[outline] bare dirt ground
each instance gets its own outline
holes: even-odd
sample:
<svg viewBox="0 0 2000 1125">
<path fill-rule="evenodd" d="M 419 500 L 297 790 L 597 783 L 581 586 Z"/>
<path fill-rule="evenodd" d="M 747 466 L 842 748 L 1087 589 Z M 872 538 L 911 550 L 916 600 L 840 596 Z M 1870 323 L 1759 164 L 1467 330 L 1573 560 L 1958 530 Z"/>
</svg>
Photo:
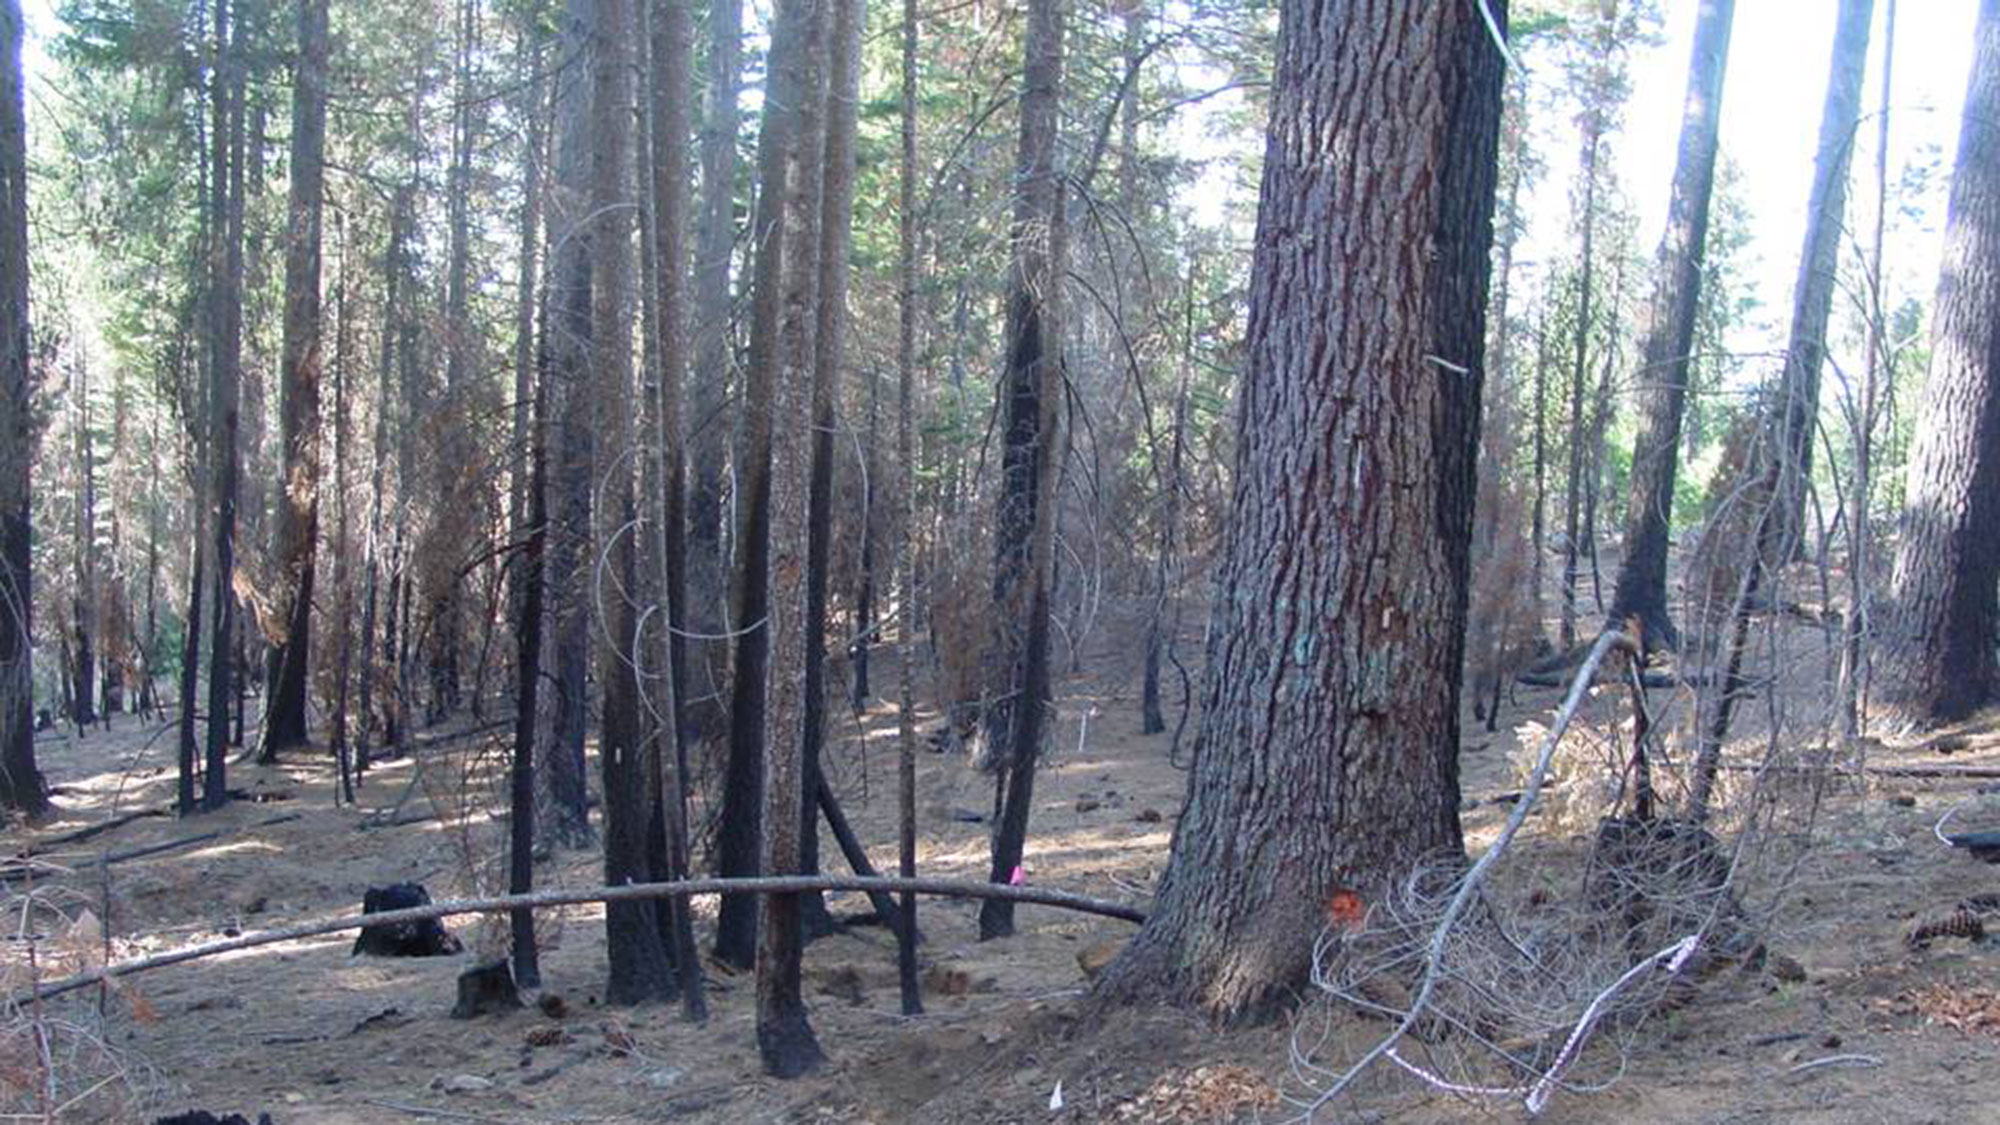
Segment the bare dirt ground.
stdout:
<svg viewBox="0 0 2000 1125">
<path fill-rule="evenodd" d="M 101 1035 L 123 1074 L 65 1111 L 61 1120 L 133 1121 L 189 1108 L 271 1115 L 276 1125 L 399 1122 L 1200 1122 L 1292 1120 L 1311 1091 L 1288 1064 L 1289 1027 L 1223 1032 L 1179 1011 L 1135 1011 L 1086 1027 L 1079 953 L 1130 933 L 1128 924 L 1022 906 L 1016 938 L 978 943 L 974 904 L 924 900 L 926 1016 L 898 1015 L 892 939 L 880 929 L 853 928 L 809 947 L 807 995 L 828 1062 L 815 1076 L 785 1084 L 761 1076 L 752 1039 L 752 981 L 710 969 L 712 1019 L 688 1026 L 672 1006 L 608 1009 L 598 999 L 604 968 L 598 908 L 543 913 L 545 984 L 566 1010 L 452 1021 L 455 975 L 499 939 L 474 920 L 454 921 L 467 953 L 418 961 L 350 957 L 351 935 L 301 940 L 134 977 L 102 1005 L 94 991 L 49 1004 L 43 1015 Z M 1544 1117 L 1554 1122 L 2000 1121 L 2000 949 L 1949 935 L 1918 949 L 1905 941 L 1913 925 L 2000 886 L 1997 870 L 1933 837 L 1936 820 L 1957 806 L 1953 829 L 2000 827 L 2000 795 L 1984 797 L 1980 778 L 1872 778 L 1835 783 L 1783 855 L 1789 886 L 1770 941 L 1800 972 L 1733 974 L 1630 1032 L 1617 1082 L 1604 1092 L 1560 1094 Z M 370 773 L 359 808 L 336 807 L 325 761 L 235 766 L 231 781 L 256 798 L 192 820 L 144 817 L 51 855 L 73 871 L 41 884 L 67 910 L 101 916 L 119 958 L 355 909 L 369 884 L 420 880 L 439 898 L 494 890 L 503 823 L 458 815 L 456 776 L 491 765 L 504 730 L 421 749 L 431 781 L 411 787 L 412 761 L 396 761 Z M 1165 859 L 1186 776 L 1169 761 L 1168 737 L 1139 734 L 1134 645 L 1102 642 L 1065 682 L 1025 864 L 1030 881 L 1142 905 Z M 120 716 L 112 733 L 39 744 L 62 809 L 58 822 L 5 836 L 7 851 L 126 812 L 171 806 L 173 735 Z M 959 760 L 925 752 L 920 763 L 921 869 L 927 874 L 983 878 L 991 784 Z M 1462 755 L 1468 841 L 1476 851 L 1493 837 L 1519 784 L 1520 741 L 1556 707 L 1557 691 L 1522 689 L 1493 735 L 1467 717 Z M 893 710 L 885 705 L 842 731 L 831 769 L 878 866 L 894 860 Z M 1383 1081 L 1363 1106 L 1321 1111 L 1324 1120 L 1518 1120 L 1519 1102 L 1454 1098 Z M 1869 747 L 1869 765 L 2000 766 L 2000 721 L 1989 720 L 1912 747 Z M 1581 848 L 1553 803 L 1519 844 L 1562 872 Z M 0 1054 L 0 1086 L 13 1108 L 34 1107 L 32 1056 L 17 1033 Z M 595 853 L 563 851 L 537 869 L 538 885 L 583 887 L 600 881 Z M 1318 1061 L 1338 1069 L 1386 1027 L 1342 1014 Z M 90 955 L 92 929 L 70 940 L 44 920 L 36 946 L 45 975 Z M 207 831 L 220 835 L 194 846 L 98 868 L 99 857 Z M 370 828 L 409 789 L 405 817 L 445 807 L 446 819 Z M 17 915 L 8 922 L 11 987 L 27 980 Z M 1766 729 L 1752 706 L 1733 754 L 1753 757 Z M 1789 621 L 1787 651 L 1819 652 L 1821 631 Z M 833 896 L 835 914 L 862 911 L 861 896 Z"/>
</svg>

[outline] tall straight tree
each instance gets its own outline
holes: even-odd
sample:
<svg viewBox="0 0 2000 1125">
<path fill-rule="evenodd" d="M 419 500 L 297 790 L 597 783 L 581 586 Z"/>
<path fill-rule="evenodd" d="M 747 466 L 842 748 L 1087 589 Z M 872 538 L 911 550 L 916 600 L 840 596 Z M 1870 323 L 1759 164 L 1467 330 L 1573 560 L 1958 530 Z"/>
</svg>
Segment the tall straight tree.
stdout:
<svg viewBox="0 0 2000 1125">
<path fill-rule="evenodd" d="M 274 554 L 281 568 L 284 632 L 269 654 L 270 697 L 260 761 L 275 762 L 282 751 L 308 742 L 306 711 L 309 643 L 319 519 L 321 326 L 320 289 L 328 47 L 328 0 L 299 0 L 297 38 L 299 51 L 293 92 L 289 211 L 285 261 L 281 428 L 284 482 L 279 501 Z"/>
<path fill-rule="evenodd" d="M 655 823 L 652 829 L 655 879 L 687 878 L 690 867 L 687 817 L 689 764 L 680 718 L 685 687 L 686 647 L 680 635 L 686 620 L 685 466 L 681 390 L 686 372 L 688 155 L 692 20 L 688 0 L 650 0 L 649 132 L 651 147 L 641 179 L 650 190 L 654 240 L 648 256 L 655 309 L 653 360 L 646 412 L 651 431 L 645 439 L 651 460 L 645 522 L 654 529 L 652 551 L 658 575 L 653 585 L 668 597 L 669 628 L 660 633 L 654 677 L 661 693 L 658 705 L 648 710 Z M 684 1012 L 692 1021 L 706 1018 L 706 1003 L 688 899 L 665 899 L 658 908 L 663 938 L 675 964 Z"/>
<path fill-rule="evenodd" d="M 588 17 L 577 24 L 585 36 L 590 84 L 590 348 L 598 457 L 593 473 L 603 504 L 598 513 L 597 559 L 588 584 L 592 603 L 603 606 L 596 665 L 603 692 L 599 758 L 603 784 L 605 880 L 611 886 L 647 881 L 654 805 L 650 746 L 642 734 L 636 644 L 637 631 L 636 580 L 634 462 L 627 454 L 635 438 L 632 359 L 633 231 L 637 180 L 633 170 L 634 10 L 629 0 L 574 0 L 572 13 L 589 6 Z M 607 903 L 608 1001 L 630 1003 L 673 995 L 674 978 L 658 919 L 659 901 Z"/>
<path fill-rule="evenodd" d="M 1061 185 L 1056 162 L 1061 84 L 1065 0 L 1030 0 L 1023 69 L 1006 330 L 1006 368 L 1000 387 L 1003 439 L 1000 488 L 996 497 L 991 637 L 986 655 L 988 696 L 980 724 L 987 754 L 996 769 L 996 809 L 989 878 L 995 882 L 1009 882 L 1024 853 L 1037 759 L 1042 744 L 1049 698 L 1052 569 L 1055 520 L 1055 457 L 1060 379 Z M 1013 933 L 1013 903 L 994 898 L 981 905 L 980 926 L 982 940 Z"/>
<path fill-rule="evenodd" d="M 772 443 L 784 308 L 782 297 L 788 248 L 785 232 L 795 139 L 800 130 L 793 111 L 810 91 L 796 55 L 811 49 L 819 0 L 788 0 L 777 9 L 769 67 L 771 85 L 759 130 L 757 209 L 752 222 L 753 263 L 749 343 L 742 394 L 742 429 L 737 452 L 734 616 L 738 626 L 731 682 L 729 736 L 717 846 L 720 876 L 757 875 L 761 864 L 767 679 L 771 639 L 769 623 L 771 565 Z M 723 895 L 718 918 L 714 952 L 723 963 L 745 969 L 755 964 L 760 905 L 753 895 Z"/>
<path fill-rule="evenodd" d="M 1205 698 L 1185 807 L 1149 920 L 1098 984 L 1104 999 L 1161 996 L 1231 1020 L 1257 1016 L 1305 988 L 1328 903 L 1349 892 L 1371 902 L 1421 861 L 1459 852 L 1458 711 L 1503 66 L 1478 5 L 1289 0 L 1282 11 L 1251 284 L 1245 381 L 1239 393 L 1236 481 L 1206 660 Z"/>
<path fill-rule="evenodd" d="M 213 542 L 209 669 L 202 809 L 217 809 L 228 801 L 226 778 L 229 715 L 236 669 L 235 558 L 240 461 L 238 442 L 241 395 L 244 149 L 242 26 L 229 18 L 238 0 L 215 0 L 211 147 L 209 281 L 209 386 L 208 413 Z"/>
<path fill-rule="evenodd" d="M 689 618 L 699 636 L 686 645 L 690 659 L 683 678 L 693 697 L 681 701 L 694 729 L 711 738 L 724 727 L 728 645 L 725 639 L 728 595 L 724 504 L 726 457 L 732 426 L 727 406 L 733 362 L 731 268 L 736 236 L 735 216 L 742 21 L 741 0 L 711 0 L 708 21 L 707 74 L 700 142 L 701 186 L 694 266 L 693 378 L 688 398 L 689 468 L 687 511 Z"/>
<path fill-rule="evenodd" d="M 899 875 L 906 879 L 916 878 L 916 729 L 914 695 L 917 626 L 914 569 L 916 530 L 916 483 L 914 431 L 917 301 L 917 241 L 916 224 L 918 129 L 917 103 L 919 26 L 916 0 L 902 0 L 901 109 L 898 230 L 897 455 L 901 477 L 899 492 L 901 526 L 896 543 L 895 568 L 898 598 L 898 723 Z M 906 892 L 901 898 L 898 940 L 898 975 L 902 1012 L 907 1016 L 922 1013 L 916 953 L 917 923 L 916 895 Z"/>
<path fill-rule="evenodd" d="M 19 0 L 0 0 L 0 806 L 38 819 L 51 809 L 46 787 L 37 766 L 34 749 L 31 620 L 32 593 L 31 466 L 34 434 L 30 353 L 24 86 L 22 64 L 24 22 Z"/>
<path fill-rule="evenodd" d="M 574 847 L 590 842 L 584 758 L 590 642 L 590 602 L 587 587 L 596 420 L 591 408 L 593 241 L 597 227 L 590 219 L 592 85 L 585 66 L 559 66 L 554 74 L 555 150 L 553 176 L 547 189 L 549 275 L 543 349 L 547 357 L 550 429 L 547 435 L 548 513 L 544 550 L 548 619 L 545 637 L 553 697 L 547 737 L 538 737 L 541 775 L 549 782 L 549 818 L 543 827 L 546 837 Z M 583 58 L 596 8 L 588 0 L 570 0 L 563 17 L 563 57 Z"/>
<path fill-rule="evenodd" d="M 1657 276 L 1641 350 L 1640 385 L 1640 428 L 1635 441 L 1626 523 L 1625 546 L 1609 616 L 1614 623 L 1636 618 L 1647 650 L 1679 645 L 1667 602 L 1667 548 L 1703 264 L 1718 143 L 1720 110 L 1735 0 L 1700 0 L 1666 229 L 1658 251 Z"/>
<path fill-rule="evenodd" d="M 1979 0 L 1972 65 L 1949 201 L 1943 262 L 1932 332 L 1931 362 L 1911 461 L 1892 587 L 1894 610 L 1880 696 L 1892 725 L 1914 730 L 1960 719 L 2000 697 L 2000 667 L 1995 661 L 2000 641 L 2000 490 L 2000 0 Z"/>
</svg>

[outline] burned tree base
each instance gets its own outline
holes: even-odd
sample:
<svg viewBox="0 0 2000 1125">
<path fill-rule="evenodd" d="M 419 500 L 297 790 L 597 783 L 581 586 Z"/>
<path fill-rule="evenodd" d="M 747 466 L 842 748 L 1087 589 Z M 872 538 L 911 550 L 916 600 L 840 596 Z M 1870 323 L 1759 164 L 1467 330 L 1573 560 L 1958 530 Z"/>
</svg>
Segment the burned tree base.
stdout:
<svg viewBox="0 0 2000 1125">
<path fill-rule="evenodd" d="M 452 955 L 462 951 L 462 944 L 435 919 L 363 928 L 355 940 L 350 954 L 392 957 L 424 957 Z M 430 905 L 432 901 L 426 888 L 419 884 L 405 884 L 369 888 L 364 895 L 363 914 L 372 914 Z"/>
<path fill-rule="evenodd" d="M 457 1001 L 450 1014 L 452 1019 L 471 1019 L 486 1015 L 502 1014 L 521 1009 L 523 1005 L 508 962 L 503 960 L 471 967 L 457 977 Z"/>
</svg>

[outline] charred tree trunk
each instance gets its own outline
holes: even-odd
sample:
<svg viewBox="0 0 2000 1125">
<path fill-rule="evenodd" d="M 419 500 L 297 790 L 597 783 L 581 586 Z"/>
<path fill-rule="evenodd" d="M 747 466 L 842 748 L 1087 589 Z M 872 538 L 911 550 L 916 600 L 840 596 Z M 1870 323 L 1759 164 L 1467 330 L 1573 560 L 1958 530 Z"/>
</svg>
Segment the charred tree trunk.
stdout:
<svg viewBox="0 0 2000 1125">
<path fill-rule="evenodd" d="M 275 763 L 281 751 L 306 744 L 310 629 L 319 523 L 321 315 L 320 291 L 328 20 L 327 0 L 300 0 L 298 11 L 298 62 L 294 89 L 288 236 L 286 253 L 281 428 L 284 483 L 278 507 L 276 545 L 284 609 L 284 635 L 269 653 L 268 698 L 264 743 L 258 760 Z"/>
<path fill-rule="evenodd" d="M 50 811 L 49 797 L 35 759 L 31 623 L 32 590 L 31 457 L 33 431 L 26 191 L 25 91 L 21 58 L 25 29 L 19 0 L 0 0 L 0 806 L 38 819 Z"/>
<path fill-rule="evenodd" d="M 773 112 L 768 99 L 758 146 L 758 197 L 752 228 L 754 257 L 750 335 L 742 398 L 742 436 L 737 450 L 735 626 L 738 631 L 731 684 L 728 751 L 718 835 L 718 871 L 724 877 L 759 874 L 765 782 L 764 746 L 770 646 L 773 410 L 776 402 L 788 248 L 785 233 L 797 123 L 793 112 Z M 809 50 L 818 21 L 817 0 L 789 0 L 778 9 L 769 74 L 776 106 L 791 109 L 812 89 L 792 53 Z M 759 901 L 751 895 L 723 895 L 717 925 L 715 954 L 724 964 L 748 969 L 756 960 Z M 788 36 L 780 43 L 775 37 L 780 29 Z"/>
<path fill-rule="evenodd" d="M 1910 468 L 1892 591 L 1895 608 L 1881 696 L 1893 725 L 1915 730 L 1961 719 L 1999 697 L 2000 587 L 2000 437 L 2000 0 L 1979 0 L 1973 58 L 1946 223 L 1946 247 L 1932 332 L 1931 360 Z"/>
<path fill-rule="evenodd" d="M 732 624 L 723 608 L 730 603 L 724 508 L 728 443 L 733 430 L 727 406 L 733 366 L 731 268 L 736 236 L 735 210 L 741 55 L 741 0 L 715 0 L 709 5 L 707 79 L 700 144 L 701 193 L 694 266 L 693 378 L 690 385 L 688 419 L 690 470 L 687 502 L 688 620 L 694 636 L 686 645 L 688 664 L 682 681 L 690 693 L 680 701 L 692 735 L 707 740 L 720 736 L 727 724 L 728 641 L 722 638 Z"/>
<path fill-rule="evenodd" d="M 1305 986 L 1329 906 L 1353 894 L 1370 903 L 1419 863 L 1458 853 L 1458 686 L 1464 634 L 1502 62 L 1478 9 L 1457 4 L 1366 7 L 1333 0 L 1298 0 L 1283 9 L 1252 279 L 1246 381 L 1240 393 L 1236 485 L 1211 630 L 1203 714 L 1186 806 L 1149 920 L 1097 986 L 1103 999 L 1163 996 L 1232 1020 L 1269 1012 Z M 1374 191 L 1377 176 L 1393 176 L 1408 192 Z"/>
<path fill-rule="evenodd" d="M 551 267 L 547 314 L 544 319 L 552 431 L 549 435 L 549 522 L 545 547 L 550 675 L 555 691 L 548 738 L 542 740 L 550 801 L 543 833 L 554 842 L 581 847 L 593 838 L 587 811 L 584 742 L 588 720 L 587 673 L 590 655 L 589 559 L 595 431 L 591 386 L 594 239 L 600 228 L 590 219 L 592 85 L 582 66 L 570 66 L 556 72 L 556 162 L 548 196 Z M 591 35 L 596 10 L 588 0 L 571 0 L 566 18 L 566 51 L 574 58 Z"/>
<path fill-rule="evenodd" d="M 1656 283 L 1640 355 L 1640 429 L 1635 441 L 1623 556 L 1609 614 L 1614 627 L 1636 618 L 1644 649 L 1677 648 L 1680 640 L 1666 601 L 1668 540 L 1705 246 L 1718 143 L 1719 118 L 1735 0 L 1700 0 L 1667 227 L 1659 249 Z"/>
<path fill-rule="evenodd" d="M 239 462 L 238 447 L 242 302 L 240 283 L 243 271 L 243 157 L 242 66 L 229 21 L 233 0 L 216 0 L 213 117 L 210 223 L 215 236 L 211 250 L 210 326 L 211 338 L 208 415 L 212 469 L 208 477 L 213 491 L 213 577 L 203 810 L 217 809 L 227 801 L 226 773 L 229 723 L 237 650 L 233 580 Z"/>
<path fill-rule="evenodd" d="M 854 197 L 854 152 L 860 92 L 861 39 L 864 15 L 860 0 L 822 0 L 831 5 L 824 140 L 818 164 L 825 170 L 819 193 L 815 346 L 810 383 L 810 478 L 807 505 L 808 531 L 805 582 L 804 702 L 801 773 L 806 799 L 801 802 L 800 874 L 819 873 L 818 825 L 821 797 L 831 809 L 837 807 L 822 774 L 821 755 L 826 738 L 828 686 L 826 680 L 829 587 L 833 533 L 834 437 L 837 425 L 836 396 L 844 356 L 850 247 Z M 821 934 L 833 928 L 821 893 L 807 892 L 799 899 L 809 933 Z M 802 146 L 802 157 L 810 157 L 813 146 Z"/>
<path fill-rule="evenodd" d="M 1007 361 L 1001 388 L 1004 444 L 995 516 L 992 635 L 987 656 L 988 694 L 980 730 L 996 774 L 996 810 L 989 879 L 1010 882 L 1023 857 L 1036 767 L 1049 707 L 1051 609 L 1061 334 L 1059 317 L 1061 189 L 1056 163 L 1064 22 L 1063 0 L 1030 0 L 1026 38 L 1006 335 Z M 1013 903 L 988 899 L 979 913 L 982 941 L 1013 933 Z"/>
<path fill-rule="evenodd" d="M 812 794 L 804 756 L 806 723 L 812 707 L 804 681 L 808 649 L 811 441 L 820 292 L 819 264 L 824 117 L 827 101 L 827 43 L 835 0 L 787 0 L 779 6 L 771 59 L 778 109 L 790 122 L 783 134 L 782 284 L 776 348 L 766 353 L 775 363 L 767 480 L 768 620 L 761 631 L 769 636 L 766 705 L 754 729 L 763 750 L 762 869 L 770 875 L 796 874 L 803 868 L 802 830 Z M 803 903 L 798 893 L 764 896 L 759 918 L 756 964 L 756 1036 L 765 1071 L 778 1078 L 796 1077 L 816 1068 L 825 1058 L 808 1021 L 802 993 Z M 747 686 L 739 667 L 738 690 Z"/>
<path fill-rule="evenodd" d="M 917 239 L 916 235 L 918 10 L 916 0 L 903 0 L 901 56 L 901 159 L 899 171 L 898 252 L 899 310 L 897 348 L 898 393 L 897 448 L 901 518 L 895 557 L 898 605 L 898 764 L 899 874 L 904 878 L 916 878 L 916 733 L 914 700 L 917 590 L 914 573 L 916 533 L 916 485 L 914 432 Z M 901 898 L 898 938 L 898 972 L 901 1007 L 905 1015 L 921 1014 L 922 1004 L 916 957 L 917 920 L 916 895 L 906 892 Z"/>
<path fill-rule="evenodd" d="M 651 829 L 654 879 L 685 879 L 690 870 L 687 812 L 690 781 L 682 715 L 687 649 L 680 635 L 688 617 L 686 602 L 685 469 L 681 391 L 686 376 L 688 145 L 691 128 L 688 91 L 693 52 L 692 17 L 686 0 L 652 0 L 650 15 L 650 151 L 641 185 L 650 191 L 654 241 L 649 256 L 655 307 L 655 335 L 646 413 L 652 430 L 647 439 L 650 458 L 646 521 L 654 530 L 655 585 L 666 592 L 669 620 L 651 649 L 658 668 L 653 677 L 663 693 L 659 706 L 648 710 L 655 820 Z M 707 1013 L 701 967 L 688 902 L 682 899 L 663 901 L 657 909 L 661 935 L 675 966 L 684 1013 L 692 1021 L 704 1020 Z"/>
</svg>

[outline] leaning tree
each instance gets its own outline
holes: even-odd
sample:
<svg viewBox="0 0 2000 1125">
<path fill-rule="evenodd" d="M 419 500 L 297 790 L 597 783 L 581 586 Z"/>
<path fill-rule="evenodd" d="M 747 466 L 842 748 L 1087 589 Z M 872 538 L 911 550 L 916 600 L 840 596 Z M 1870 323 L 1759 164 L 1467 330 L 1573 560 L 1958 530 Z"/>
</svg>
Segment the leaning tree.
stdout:
<svg viewBox="0 0 2000 1125">
<path fill-rule="evenodd" d="M 1167 997 L 1233 1020 L 1265 1013 L 1305 984 L 1327 903 L 1352 892 L 1371 899 L 1429 857 L 1459 855 L 1458 711 L 1502 76 L 1502 57 L 1478 5 L 1289 0 L 1283 10 L 1255 248 L 1229 548 L 1220 572 L 1206 664 L 1205 704 L 1183 816 L 1149 921 L 1099 984 L 1105 998 Z"/>
</svg>

